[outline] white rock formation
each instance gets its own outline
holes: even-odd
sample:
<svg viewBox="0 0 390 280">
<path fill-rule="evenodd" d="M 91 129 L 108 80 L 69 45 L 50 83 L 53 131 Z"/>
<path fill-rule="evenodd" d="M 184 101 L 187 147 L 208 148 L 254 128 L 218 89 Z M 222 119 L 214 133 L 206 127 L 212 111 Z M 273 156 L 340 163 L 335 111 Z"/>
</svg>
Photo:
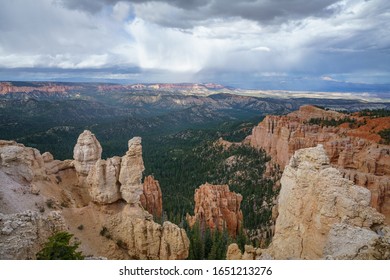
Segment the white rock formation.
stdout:
<svg viewBox="0 0 390 280">
<path fill-rule="evenodd" d="M 44 167 L 44 161 L 40 153 L 37 149 L 26 147 L 24 145 L 17 143 L 13 141 L 8 141 L 0 140 L 0 166 L 3 171 L 7 174 L 11 176 L 15 179 L 20 182 L 31 182 L 36 179 L 43 179 L 46 175 Z"/>
<path fill-rule="evenodd" d="M 140 200 L 140 196 L 143 192 L 142 178 L 142 174 L 144 170 L 144 165 L 142 157 L 142 152 L 141 137 L 135 137 L 128 141 L 128 150 L 125 156 L 122 157 L 120 174 L 119 175 L 119 181 L 121 184 L 120 190 L 122 198 L 129 204 L 137 204 Z"/>
<path fill-rule="evenodd" d="M 370 246 L 371 240 L 381 238 L 379 234 L 371 229 L 380 230 L 383 226 L 384 216 L 370 206 L 370 191 L 365 188 L 354 185 L 351 181 L 343 178 L 339 171 L 329 165 L 329 160 L 322 145 L 318 145 L 317 147 L 297 150 L 284 171 L 281 181 L 281 189 L 278 203 L 279 215 L 276 221 L 274 237 L 269 251 L 275 259 L 320 259 L 328 255 L 345 258 L 355 258 L 352 247 Z M 342 238 L 348 236 L 354 245 L 345 245 L 350 248 L 345 250 L 337 241 L 337 237 Z M 383 254 L 377 258 L 384 258 Z"/>
<path fill-rule="evenodd" d="M 106 204 L 113 203 L 117 201 L 121 198 L 120 189 L 120 185 L 118 181 L 121 164 L 121 157 L 114 157 L 106 160 L 99 159 L 91 169 L 89 173 L 87 178 L 88 188 L 90 195 L 93 201 L 102 204 Z"/>
<path fill-rule="evenodd" d="M 81 134 L 79 136 L 77 142 L 74 148 L 73 156 L 74 160 L 74 166 L 79 175 L 87 176 L 89 172 L 96 162 L 101 158 L 102 150 L 101 146 L 99 142 L 96 138 L 94 134 L 87 130 L 86 130 Z"/>
</svg>

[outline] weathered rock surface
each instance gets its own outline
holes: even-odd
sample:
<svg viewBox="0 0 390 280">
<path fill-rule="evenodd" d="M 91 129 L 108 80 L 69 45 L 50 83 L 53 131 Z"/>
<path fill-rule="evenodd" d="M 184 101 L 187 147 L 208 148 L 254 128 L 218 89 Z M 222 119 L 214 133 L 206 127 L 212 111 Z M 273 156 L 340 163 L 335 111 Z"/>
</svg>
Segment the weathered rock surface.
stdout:
<svg viewBox="0 0 390 280">
<path fill-rule="evenodd" d="M 148 176 L 144 178 L 143 188 L 143 192 L 140 197 L 141 206 L 151 214 L 156 217 L 161 217 L 162 215 L 162 195 L 160 186 L 158 181 L 153 178 L 153 176 Z"/>
<path fill-rule="evenodd" d="M 78 136 L 77 142 L 74 148 L 73 156 L 74 160 L 74 166 L 77 172 L 82 176 L 86 177 L 91 169 L 100 158 L 101 158 L 102 150 L 101 146 L 99 142 L 96 138 L 94 134 L 87 130 Z"/>
<path fill-rule="evenodd" d="M 42 244 L 44 244 L 49 236 L 58 231 L 65 229 L 65 223 L 60 213 L 55 211 L 44 217 L 40 213 L 33 211 L 25 211 L 25 212 L 14 214 L 4 214 L 0 213 L 0 259 L 17 259 L 21 260 L 28 259 L 36 259 L 36 254 L 41 248 Z"/>
<path fill-rule="evenodd" d="M 121 184 L 120 190 L 122 198 L 127 202 L 131 204 L 139 203 L 140 199 L 140 196 L 143 192 L 142 180 L 142 176 L 144 169 L 144 165 L 142 157 L 142 152 L 141 137 L 135 137 L 128 141 L 128 150 L 125 156 L 122 157 L 121 167 L 119 177 L 119 181 Z"/>
<path fill-rule="evenodd" d="M 189 244 L 189 240 L 184 230 L 169 222 L 165 222 L 162 226 L 154 222 L 148 213 L 146 213 L 138 206 L 127 205 L 116 217 L 108 219 L 107 227 L 112 233 L 114 239 L 121 240 L 121 244 L 127 251 L 130 258 L 135 259 L 184 259 L 188 257 Z"/>
<path fill-rule="evenodd" d="M 161 239 L 160 248 L 159 259 L 165 260 L 186 259 L 188 256 L 189 247 L 190 243 L 185 231 L 185 230 L 180 228 L 176 225 L 168 221 L 163 223 L 162 231 L 162 235 Z"/>
<path fill-rule="evenodd" d="M 210 229 L 222 231 L 225 226 L 231 236 L 236 236 L 243 222 L 243 215 L 240 206 L 242 200 L 242 196 L 233 192 L 230 192 L 228 185 L 213 185 L 206 183 L 195 190 L 194 198 L 195 202 L 194 216 L 187 215 L 187 220 L 190 226 L 192 226 L 198 221 L 201 225 L 203 224 L 209 227 Z"/>
<path fill-rule="evenodd" d="M 245 245 L 244 249 L 244 253 L 242 253 L 239 247 L 236 243 L 233 243 L 228 246 L 226 257 L 227 260 L 256 260 L 261 258 L 263 251 L 262 249 L 256 248 L 250 245 Z"/>
<path fill-rule="evenodd" d="M 358 249 L 364 246 L 371 247 L 371 241 L 381 239 L 379 232 L 388 232 L 383 223 L 385 217 L 370 206 L 370 192 L 365 188 L 355 185 L 350 181 L 342 177 L 338 170 L 330 166 L 330 161 L 322 145 L 312 148 L 307 148 L 296 151 L 283 173 L 281 180 L 281 189 L 278 202 L 279 215 L 276 221 L 274 238 L 268 252 L 276 259 L 321 259 L 328 255 L 349 259 L 358 258 L 352 252 L 352 247 Z M 340 238 L 346 238 L 347 235 L 353 244 L 345 250 L 341 246 L 337 247 Z M 386 258 L 387 253 L 377 253 L 377 258 Z M 364 254 L 365 259 L 372 257 Z M 381 246 L 386 248 L 389 244 Z"/>
<path fill-rule="evenodd" d="M 55 160 L 52 154 L 48 152 L 42 153 L 42 157 L 44 162 L 44 166 L 46 170 L 46 174 L 49 175 L 55 174 L 59 172 L 64 170 L 74 168 L 72 160 L 66 160 L 62 161 L 58 160 Z"/>
<path fill-rule="evenodd" d="M 379 144 L 380 137 L 377 133 L 381 130 L 390 127 L 390 117 L 373 119 L 368 117 L 364 118 L 351 116 L 363 124 L 356 128 L 351 128 L 345 124 L 339 126 L 331 127 L 307 124 L 311 118 L 332 119 L 341 119 L 348 116 L 339 112 L 328 111 L 312 106 L 302 106 L 300 110 L 284 116 L 268 116 L 257 126 L 253 128 L 252 133 L 245 142 L 256 148 L 264 149 L 282 169 L 286 166 L 294 152 L 302 148 L 315 147 L 318 143 L 323 145 L 331 164 L 339 169 L 342 174 L 356 184 L 368 188 L 372 194 L 371 205 L 386 216 L 387 222 L 390 222 L 390 146 Z"/>
<path fill-rule="evenodd" d="M 114 157 L 106 160 L 99 159 L 91 169 L 88 175 L 87 179 L 88 189 L 91 197 L 93 201 L 102 204 L 107 204 L 117 202 L 121 197 L 119 179 L 120 166 L 121 162 L 121 157 Z"/>
<path fill-rule="evenodd" d="M 43 179 L 46 174 L 44 167 L 44 161 L 39 151 L 33 148 L 27 147 L 21 144 L 17 143 L 13 141 L 8 141 L 0 140 L 0 166 L 3 171 L 4 172 L 20 182 L 31 182 L 35 180 Z"/>
<path fill-rule="evenodd" d="M 389 227 L 385 228 L 379 229 L 377 233 L 369 229 L 353 226 L 346 224 L 335 224 L 329 233 L 328 239 L 325 245 L 324 252 L 324 256 L 330 259 L 353 259 L 368 260 L 383 259 L 390 260 L 390 234 Z"/>
</svg>

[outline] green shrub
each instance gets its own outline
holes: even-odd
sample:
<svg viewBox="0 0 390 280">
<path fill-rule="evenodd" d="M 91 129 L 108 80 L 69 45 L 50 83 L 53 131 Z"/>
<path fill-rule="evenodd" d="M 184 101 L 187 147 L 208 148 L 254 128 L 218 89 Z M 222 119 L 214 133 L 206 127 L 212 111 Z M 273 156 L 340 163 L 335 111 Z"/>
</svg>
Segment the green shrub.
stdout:
<svg viewBox="0 0 390 280">
<path fill-rule="evenodd" d="M 112 237 L 108 230 L 105 226 L 103 226 L 100 232 L 100 235 L 106 237 L 107 239 L 111 239 Z"/>
<path fill-rule="evenodd" d="M 67 232 L 59 232 L 48 238 L 50 239 L 45 243 L 43 249 L 36 254 L 37 260 L 83 260 L 84 258 L 81 252 L 77 252 L 78 247 L 80 244 L 79 242 L 75 242 L 72 244 L 69 243 L 73 235 Z"/>
<path fill-rule="evenodd" d="M 381 137 L 382 139 L 381 143 L 389 145 L 390 143 L 390 129 L 385 129 L 383 130 L 378 133 Z"/>
</svg>

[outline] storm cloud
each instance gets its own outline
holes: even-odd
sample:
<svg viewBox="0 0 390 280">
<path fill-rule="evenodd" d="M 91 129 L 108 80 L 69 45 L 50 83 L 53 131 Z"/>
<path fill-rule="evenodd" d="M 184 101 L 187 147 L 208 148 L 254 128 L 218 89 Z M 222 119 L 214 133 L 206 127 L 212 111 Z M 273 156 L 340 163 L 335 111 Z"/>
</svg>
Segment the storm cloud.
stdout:
<svg viewBox="0 0 390 280">
<path fill-rule="evenodd" d="M 72 75 L 83 75 L 87 78 L 137 80 L 168 82 L 197 81 L 225 82 L 234 77 L 234 84 L 242 86 L 272 77 L 281 83 L 289 79 L 330 81 L 329 79 L 346 82 L 375 83 L 390 83 L 390 2 L 386 0 L 245 0 L 241 1 L 225 0 L 193 0 L 189 1 L 171 0 L 121 0 L 18 0 L 10 1 L 0 0 L 2 8 L 0 12 L 0 80 L 13 75 L 22 77 L 24 72 L 30 77 L 40 69 L 50 78 L 48 69 L 53 69 L 53 78 L 63 76 L 71 79 Z M 120 69 L 119 73 L 115 73 L 114 69 Z"/>
<path fill-rule="evenodd" d="M 264 24 L 280 24 L 291 20 L 295 20 L 309 17 L 327 17 L 338 10 L 331 6 L 339 0 L 313 0 L 309 1 L 303 0 L 243 0 L 239 1 L 233 0 L 189 0 L 185 1 L 177 0 L 124 0 L 120 1 L 116 0 L 58 0 L 66 7 L 72 9 L 77 9 L 95 13 L 100 11 L 109 4 L 113 6 L 124 1 L 135 6 L 138 11 L 143 11 L 148 12 L 139 15 L 159 24 L 166 25 L 172 27 L 191 27 L 199 23 L 213 19 L 238 18 L 252 20 Z M 173 11 L 177 17 L 169 17 L 167 10 Z"/>
</svg>

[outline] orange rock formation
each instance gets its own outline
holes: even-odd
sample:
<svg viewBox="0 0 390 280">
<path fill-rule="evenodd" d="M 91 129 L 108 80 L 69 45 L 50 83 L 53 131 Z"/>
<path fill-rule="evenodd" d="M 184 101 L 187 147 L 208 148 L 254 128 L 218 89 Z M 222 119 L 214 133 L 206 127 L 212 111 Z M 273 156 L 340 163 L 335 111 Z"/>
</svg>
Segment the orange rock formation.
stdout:
<svg viewBox="0 0 390 280">
<path fill-rule="evenodd" d="M 294 152 L 303 148 L 313 147 L 319 144 L 323 145 L 332 165 L 338 168 L 345 178 L 352 180 L 356 184 L 368 188 L 371 192 L 371 205 L 386 216 L 386 220 L 390 223 L 390 146 L 380 144 L 380 137 L 377 133 L 382 130 L 390 127 L 390 117 L 380 118 L 360 117 L 356 115 L 352 116 L 360 126 L 352 129 L 347 122 L 335 127 L 308 124 L 308 121 L 313 118 L 330 119 L 343 119 L 348 115 L 332 111 L 328 111 L 312 106 L 302 106 L 300 110 L 284 116 L 268 116 L 257 126 L 253 128 L 252 133 L 246 140 L 252 147 L 264 149 L 272 158 L 276 162 L 283 168 L 287 165 Z"/>
<path fill-rule="evenodd" d="M 238 233 L 243 221 L 243 215 L 240 209 L 240 204 L 242 200 L 242 195 L 230 191 L 228 185 L 212 185 L 207 183 L 200 186 L 195 192 L 194 201 L 195 199 L 195 205 L 194 216 L 187 215 L 187 220 L 190 226 L 193 226 L 198 220 L 201 226 L 203 224 L 214 230 L 216 229 L 222 231 L 224 227 L 226 227 L 230 235 L 234 237 Z"/>
<path fill-rule="evenodd" d="M 160 186 L 158 181 L 153 178 L 153 176 L 148 176 L 144 178 L 143 188 L 143 192 L 140 197 L 140 201 L 144 209 L 155 216 L 156 217 L 161 217 L 162 215 L 162 194 Z"/>
</svg>

